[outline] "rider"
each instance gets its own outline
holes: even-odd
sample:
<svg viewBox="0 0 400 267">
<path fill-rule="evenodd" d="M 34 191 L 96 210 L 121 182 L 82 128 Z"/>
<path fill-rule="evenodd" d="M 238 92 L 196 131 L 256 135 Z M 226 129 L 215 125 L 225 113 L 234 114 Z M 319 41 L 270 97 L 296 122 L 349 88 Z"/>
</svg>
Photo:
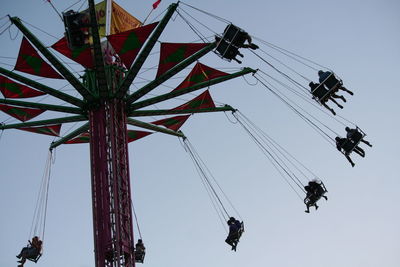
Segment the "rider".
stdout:
<svg viewBox="0 0 400 267">
<path fill-rule="evenodd" d="M 227 237 L 225 241 L 228 244 L 232 246 L 232 250 L 236 251 L 236 249 L 239 239 L 239 232 L 241 228 L 241 222 L 237 220 L 233 217 L 229 217 L 231 218 L 227 221 L 227 223 L 229 227 L 229 232 Z"/>
<path fill-rule="evenodd" d="M 36 259 L 39 254 L 41 253 L 42 247 L 42 241 L 36 236 L 35 235 L 32 239 L 32 241 L 28 241 L 29 243 L 30 244 L 26 247 L 22 248 L 21 252 L 16 257 L 21 260 L 17 261 L 22 264 L 17 266 L 19 267 L 23 267 L 23 266 L 26 261 L 26 259 Z"/>
</svg>

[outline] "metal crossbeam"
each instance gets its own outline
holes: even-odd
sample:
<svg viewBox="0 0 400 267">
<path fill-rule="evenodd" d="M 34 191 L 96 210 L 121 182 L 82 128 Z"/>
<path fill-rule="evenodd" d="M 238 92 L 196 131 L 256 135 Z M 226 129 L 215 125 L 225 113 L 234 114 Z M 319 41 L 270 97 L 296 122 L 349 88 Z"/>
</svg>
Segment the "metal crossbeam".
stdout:
<svg viewBox="0 0 400 267">
<path fill-rule="evenodd" d="M 63 100 L 71 104 L 82 108 L 86 104 L 81 100 L 79 99 L 64 93 L 58 90 L 54 89 L 42 84 L 17 74 L 17 73 L 10 71 L 0 67 L 0 73 L 8 77 L 23 83 L 36 89 L 40 91 L 48 94 L 61 100 Z"/>
<path fill-rule="evenodd" d="M 69 140 L 70 140 L 75 137 L 76 137 L 81 134 L 85 132 L 89 129 L 89 123 L 87 123 L 72 132 L 69 134 L 63 137 L 56 141 L 51 143 L 50 148 L 51 149 L 55 148 L 62 144 L 63 144 Z"/>
<path fill-rule="evenodd" d="M 15 129 L 27 127 L 40 126 L 44 126 L 62 123 L 76 122 L 83 121 L 87 120 L 87 117 L 83 116 L 72 116 L 70 117 L 66 117 L 53 119 L 37 121 L 30 122 L 26 122 L 14 124 L 1 124 L 0 126 L 0 130 L 9 129 Z"/>
<path fill-rule="evenodd" d="M 215 48 L 216 44 L 217 43 L 211 43 L 206 47 L 197 52 L 169 70 L 168 71 L 145 86 L 141 88 L 132 94 L 128 97 L 127 98 L 127 103 L 130 104 L 137 100 L 173 76 L 194 62 L 206 54 L 210 51 Z"/>
<path fill-rule="evenodd" d="M 139 102 L 132 104 L 130 107 L 131 110 L 135 110 L 141 108 L 154 104 L 186 94 L 200 89 L 232 79 L 250 73 L 254 73 L 257 71 L 250 68 L 244 68 L 243 70 L 226 76 L 220 77 L 203 82 L 197 84 L 180 90 L 172 91 L 172 92 L 155 97 Z"/>
<path fill-rule="evenodd" d="M 157 26 L 146 44 L 143 48 L 141 52 L 128 72 L 125 78 L 117 90 L 116 95 L 117 98 L 123 98 L 126 94 L 131 84 L 141 68 L 144 62 L 147 58 L 158 39 L 170 19 L 178 6 L 178 3 L 174 3 L 170 5 L 166 14 Z"/>
<path fill-rule="evenodd" d="M 184 135 L 179 131 L 175 131 L 161 127 L 148 123 L 147 123 L 130 118 L 129 117 L 127 121 L 129 125 L 131 125 L 146 129 L 155 131 L 171 135 L 180 137 L 184 137 Z"/>
<path fill-rule="evenodd" d="M 81 114 L 83 113 L 81 109 L 72 107 L 67 107 L 63 106 L 46 104 L 31 102 L 20 101 L 16 100 L 6 99 L 0 99 L 0 103 L 5 104 L 9 104 L 9 105 L 25 107 L 42 109 L 43 110 L 49 110 L 61 112 L 76 114 Z"/>
<path fill-rule="evenodd" d="M 148 116 L 167 115 L 191 114 L 198 113 L 222 112 L 231 111 L 235 111 L 235 109 L 229 105 L 225 105 L 224 107 L 209 108 L 201 109 L 195 109 L 175 110 L 145 110 L 133 111 L 129 113 L 129 116 L 136 117 Z"/>
<path fill-rule="evenodd" d="M 24 35 L 49 61 L 74 88 L 82 95 L 85 100 L 89 101 L 93 101 L 94 97 L 83 85 L 64 65 L 47 49 L 45 45 L 42 44 L 40 40 L 35 37 L 22 23 L 18 17 L 10 17 L 11 22 L 21 31 Z"/>
</svg>

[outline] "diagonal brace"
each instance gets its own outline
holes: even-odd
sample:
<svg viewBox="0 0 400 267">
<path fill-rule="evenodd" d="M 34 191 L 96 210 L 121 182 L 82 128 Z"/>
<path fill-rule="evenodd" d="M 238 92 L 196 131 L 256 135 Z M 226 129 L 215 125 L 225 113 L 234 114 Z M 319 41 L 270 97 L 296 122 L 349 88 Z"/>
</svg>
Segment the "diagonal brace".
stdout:
<svg viewBox="0 0 400 267">
<path fill-rule="evenodd" d="M 140 53 L 128 72 L 125 78 L 122 82 L 120 86 L 117 90 L 116 95 L 117 98 L 123 98 L 126 94 L 129 88 L 129 87 L 140 70 L 144 62 L 150 53 L 152 49 L 157 41 L 159 37 L 165 28 L 168 22 L 177 8 L 179 3 L 174 3 L 169 6 L 167 13 L 159 23 Z"/>
<path fill-rule="evenodd" d="M 212 79 L 208 81 L 202 82 L 197 84 L 180 90 L 172 91 L 172 92 L 155 97 L 139 102 L 132 104 L 130 107 L 131 110 L 135 110 L 141 108 L 154 104 L 179 96 L 210 86 L 216 84 L 247 74 L 256 72 L 256 70 L 249 68 L 244 68 L 243 70 L 229 75 Z"/>
<path fill-rule="evenodd" d="M 85 132 L 89 129 L 89 123 L 87 123 L 72 132 L 69 134 L 63 137 L 58 140 L 51 143 L 50 148 L 51 149 L 53 149 L 62 144 L 63 144 L 69 140 Z"/>
<path fill-rule="evenodd" d="M 27 127 L 40 126 L 44 126 L 62 123 L 76 122 L 83 121 L 87 120 L 87 117 L 83 116 L 73 116 L 69 117 L 66 117 L 53 119 L 36 121 L 30 122 L 26 122 L 14 124 L 10 124 L 6 125 L 7 124 L 1 124 L 0 126 L 0 130 L 9 129 L 15 129 Z"/>
<path fill-rule="evenodd" d="M 148 123 L 147 123 L 130 118 L 128 118 L 127 121 L 129 125 L 131 125 L 146 129 L 155 131 L 171 135 L 180 137 L 184 137 L 184 135 L 179 131 L 175 131 L 161 127 Z"/>
<path fill-rule="evenodd" d="M 86 104 L 81 100 L 79 99 L 64 93 L 58 90 L 54 89 L 42 84 L 32 80 L 24 77 L 14 72 L 5 69 L 0 67 L 0 73 L 8 77 L 23 83 L 36 89 L 40 91 L 48 94 L 61 100 L 63 100 L 71 104 L 82 108 Z"/>
<path fill-rule="evenodd" d="M 78 108 L 61 106 L 57 105 L 46 104 L 31 102 L 20 101 L 16 100 L 6 99 L 0 99 L 0 103 L 5 104 L 7 104 L 17 106 L 33 108 L 38 108 L 38 109 L 55 111 L 67 113 L 78 114 L 82 114 L 82 110 Z"/>
<path fill-rule="evenodd" d="M 148 116 L 167 115 L 191 114 L 200 113 L 222 112 L 231 111 L 235 111 L 235 109 L 229 105 L 225 105 L 224 107 L 209 108 L 199 109 L 195 109 L 175 110 L 143 110 L 133 111 L 129 113 L 129 116 L 136 117 Z"/>
<path fill-rule="evenodd" d="M 25 37 L 29 39 L 34 46 L 38 49 L 61 74 L 83 97 L 86 101 L 93 101 L 94 97 L 72 73 L 52 54 L 39 39 L 38 39 L 22 24 L 21 20 L 17 17 L 10 17 L 11 22 L 23 33 Z"/>
<path fill-rule="evenodd" d="M 169 70 L 165 73 L 145 86 L 141 88 L 132 94 L 128 97 L 127 98 L 127 103 L 130 104 L 137 100 L 170 78 L 191 64 L 206 54 L 210 51 L 215 48 L 216 44 L 217 43 L 211 43 L 206 47 L 197 52 Z"/>
</svg>

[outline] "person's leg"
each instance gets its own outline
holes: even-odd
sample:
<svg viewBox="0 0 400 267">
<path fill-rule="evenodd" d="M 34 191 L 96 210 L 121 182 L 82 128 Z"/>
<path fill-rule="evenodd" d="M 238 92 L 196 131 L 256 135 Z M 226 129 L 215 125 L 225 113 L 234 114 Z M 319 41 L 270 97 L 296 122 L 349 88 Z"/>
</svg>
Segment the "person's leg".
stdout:
<svg viewBox="0 0 400 267">
<path fill-rule="evenodd" d="M 330 97 L 329 96 L 329 100 L 330 100 L 336 104 L 339 108 L 343 109 L 343 106 L 338 103 L 334 98 Z"/>
<path fill-rule="evenodd" d="M 339 89 L 344 91 L 350 94 L 350 95 L 354 95 L 354 93 L 343 86 L 342 85 Z"/>
<path fill-rule="evenodd" d="M 340 95 L 340 96 L 334 93 L 330 96 L 333 98 L 337 98 L 342 99 L 343 102 L 346 102 L 346 100 L 343 95 Z"/>
<path fill-rule="evenodd" d="M 336 115 L 335 111 L 331 108 L 330 108 L 325 102 L 321 104 L 330 111 L 331 111 L 333 115 Z"/>
<path fill-rule="evenodd" d="M 356 166 L 355 165 L 354 163 L 348 155 L 345 155 L 345 156 L 350 163 L 351 163 L 352 167 Z"/>
<path fill-rule="evenodd" d="M 367 141 L 363 139 L 361 139 L 361 143 L 362 142 L 371 147 L 372 147 L 372 144 L 371 144 Z"/>
</svg>

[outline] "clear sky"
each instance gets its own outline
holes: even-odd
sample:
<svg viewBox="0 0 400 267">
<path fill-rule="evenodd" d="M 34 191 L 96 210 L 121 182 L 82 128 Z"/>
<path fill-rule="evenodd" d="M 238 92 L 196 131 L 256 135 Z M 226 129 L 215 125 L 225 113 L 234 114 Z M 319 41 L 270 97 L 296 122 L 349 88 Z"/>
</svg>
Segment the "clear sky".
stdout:
<svg viewBox="0 0 400 267">
<path fill-rule="evenodd" d="M 189 157 L 177 138 L 157 133 L 130 144 L 130 164 L 133 198 L 142 235 L 147 249 L 145 266 L 208 267 L 246 266 L 307 267 L 396 267 L 400 266 L 400 176 L 398 172 L 400 144 L 398 137 L 400 110 L 399 106 L 400 40 L 400 2 L 396 0 L 371 0 L 303 1 L 285 0 L 275 1 L 187 0 L 186 3 L 233 22 L 254 36 L 312 60 L 335 71 L 343 80 L 346 86 L 354 92 L 354 96 L 345 95 L 348 101 L 337 114 L 362 127 L 373 147 L 364 146 L 367 157 L 351 156 L 357 165 L 353 169 L 343 156 L 270 92 L 250 76 L 245 79 L 240 78 L 209 88 L 215 103 L 227 103 L 238 109 L 323 180 L 328 190 L 329 202 L 321 201 L 319 210 L 304 214 L 304 205 L 238 124 L 231 124 L 231 114 L 199 114 L 191 117 L 182 129 L 231 200 L 245 222 L 246 230 L 235 253 L 224 242 L 226 233 L 213 209 Z M 43 267 L 94 267 L 90 179 L 89 146 L 81 145 L 61 145 L 56 151 L 56 158 L 52 170 L 43 258 L 36 265 Z M 36 199 L 52 137 L 15 130 L 5 130 L 0 140 L 0 208 L 2 212 L 0 226 L 0 267 L 17 265 L 15 256 L 28 239 Z M 63 25 L 51 6 L 42 0 L 1 0 L 0 18 L 8 14 L 16 16 L 54 36 L 50 36 L 29 26 L 46 45 L 50 45 L 63 35 Z M 13 27 L 0 36 L 0 67 L 13 70 L 22 35 Z M 214 54 L 207 55 L 201 62 L 217 69 L 252 67 L 272 74 L 275 70 L 245 50 L 243 64 L 223 61 Z M 174 16 L 160 40 L 164 42 L 190 42 L 198 39 L 179 16 Z M 142 21 L 148 15 L 153 1 L 119 0 L 119 4 Z M 214 31 L 221 34 L 226 24 L 200 14 L 182 4 L 182 9 L 202 21 Z M 322 121 L 343 135 L 345 127 L 328 116 L 321 116 Z M 313 69 L 293 63 L 291 67 L 313 79 L 318 78 Z M 58 10 L 63 11 L 77 1 L 51 0 Z M 309 112 L 321 115 L 320 111 L 291 95 L 293 100 Z M 157 17 L 172 1 L 164 0 L 150 17 L 150 22 Z M 64 86 L 66 82 L 39 80 L 58 89 Z M 179 78 L 169 82 L 171 86 L 179 84 L 186 74 L 177 74 Z M 0 121 L 17 122 L 2 112 Z M 187 96 L 169 105 L 181 104 L 194 97 Z M 71 88 L 65 87 L 64 92 L 77 95 Z M 62 134 L 73 124 L 64 126 Z M 153 67 L 152 62 L 147 62 L 145 67 Z M 261 49 L 268 49 L 259 41 Z M 1 26 L 7 19 L 0 19 Z"/>
</svg>

